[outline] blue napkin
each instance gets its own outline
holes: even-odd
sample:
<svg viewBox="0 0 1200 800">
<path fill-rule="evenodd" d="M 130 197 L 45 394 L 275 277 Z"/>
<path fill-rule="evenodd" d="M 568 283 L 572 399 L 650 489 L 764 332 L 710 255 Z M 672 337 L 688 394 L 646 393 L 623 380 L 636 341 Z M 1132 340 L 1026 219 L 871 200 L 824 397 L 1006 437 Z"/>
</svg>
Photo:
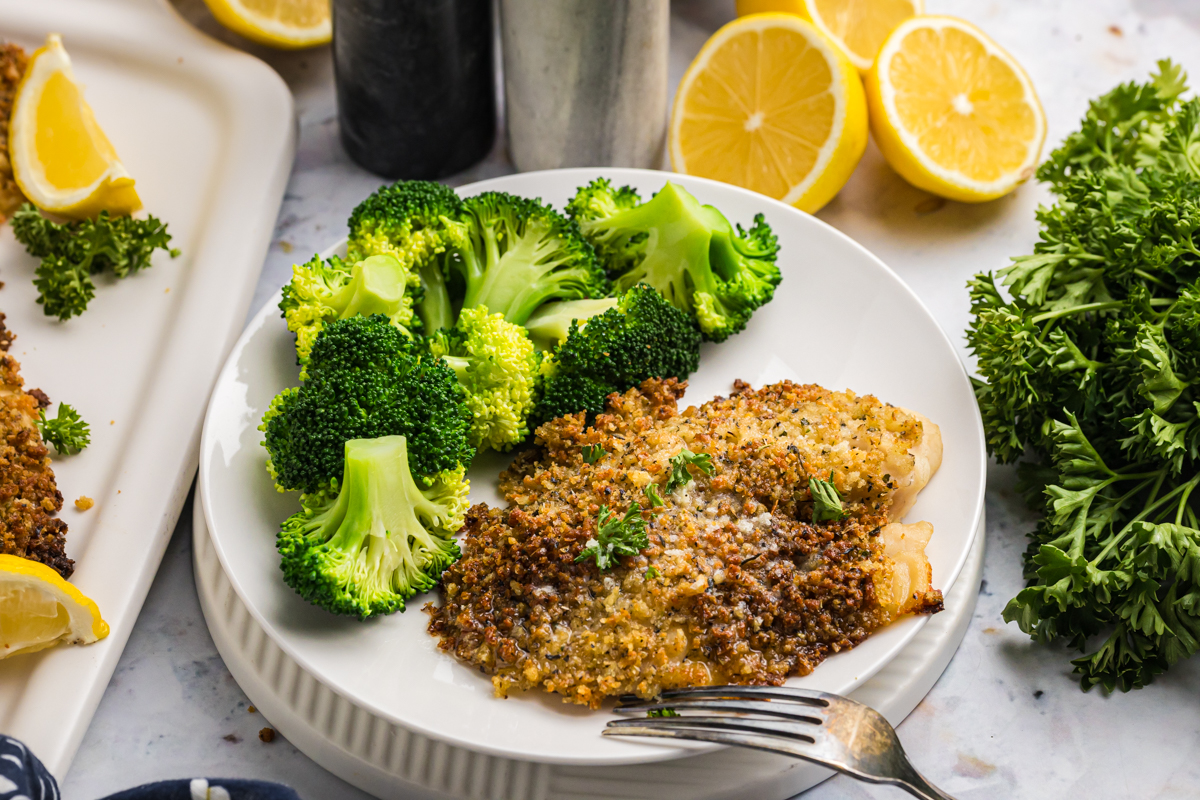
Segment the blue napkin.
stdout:
<svg viewBox="0 0 1200 800">
<path fill-rule="evenodd" d="M 252 780 L 195 778 L 152 783 L 113 794 L 102 800 L 301 800 L 294 790 L 280 784 Z M 0 800 L 60 800 L 61 796 L 56 781 L 35 755 L 16 739 L 0 734 Z"/>
</svg>

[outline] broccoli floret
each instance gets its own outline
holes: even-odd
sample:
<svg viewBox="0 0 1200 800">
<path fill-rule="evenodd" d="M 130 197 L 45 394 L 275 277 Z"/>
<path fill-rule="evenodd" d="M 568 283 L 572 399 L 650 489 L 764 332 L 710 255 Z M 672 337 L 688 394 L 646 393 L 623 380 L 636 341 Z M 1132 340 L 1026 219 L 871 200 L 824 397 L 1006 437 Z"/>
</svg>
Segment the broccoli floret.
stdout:
<svg viewBox="0 0 1200 800">
<path fill-rule="evenodd" d="M 577 225 L 537 199 L 527 199 L 501 192 L 489 192 L 464 200 L 469 217 L 467 229 L 472 244 L 448 262 L 447 280 L 463 284 L 462 308 L 485 307 L 493 313 L 501 313 L 508 322 L 520 325 L 540 306 L 549 301 L 601 297 L 607 294 L 608 282 L 591 246 L 580 233 Z"/>
<path fill-rule="evenodd" d="M 415 180 L 399 182 L 380 188 L 356 207 L 349 218 L 348 259 L 352 261 L 383 253 L 394 255 L 413 278 L 413 289 L 417 286 L 415 275 L 421 265 L 445 252 L 449 243 L 460 229 L 453 222 L 462 218 L 464 211 L 463 202 L 452 189 L 436 182 Z"/>
<path fill-rule="evenodd" d="M 631 189 L 613 190 L 609 184 L 598 181 L 581 188 L 568 207 L 584 234 L 604 260 L 616 291 L 623 291 L 638 283 L 646 283 L 661 292 L 674 306 L 695 316 L 706 340 L 721 341 L 744 328 L 755 309 L 770 301 L 781 277 L 774 262 L 778 247 L 764 217 L 759 214 L 749 232 L 732 226 L 716 208 L 704 206 L 682 188 L 670 182 L 648 202 L 629 207 Z M 607 208 L 614 208 L 613 214 L 600 215 Z"/>
<path fill-rule="evenodd" d="M 279 305 L 289 330 L 295 333 L 298 364 L 306 364 L 313 344 L 325 324 L 331 320 L 359 315 L 381 314 L 387 316 L 392 324 L 406 334 L 413 318 L 412 297 L 407 285 L 408 274 L 394 255 L 373 255 L 353 264 L 336 257 L 323 263 L 317 255 L 304 265 L 293 265 L 293 279 L 283 288 L 283 296 Z"/>
<path fill-rule="evenodd" d="M 468 503 L 468 484 L 463 466 L 419 479 L 410 470 L 406 437 L 395 435 L 372 439 L 354 439 L 344 442 L 344 473 L 336 497 L 329 491 L 305 497 L 304 508 L 283 523 L 277 542 L 285 582 L 308 601 L 331 612 L 365 618 L 404 609 L 406 599 L 433 587 L 446 567 L 458 559 L 461 552 L 451 534 L 461 526 Z"/>
<path fill-rule="evenodd" d="M 589 319 L 584 327 L 571 323 L 568 337 L 544 364 L 538 401 L 531 416 L 531 427 L 550 419 L 582 411 L 594 414 L 602 410 L 605 398 L 611 393 L 624 391 L 651 377 L 676 377 L 683 379 L 698 367 L 701 336 L 692 318 L 669 303 L 651 287 L 640 283 L 621 296 L 616 307 Z"/>
<path fill-rule="evenodd" d="M 396 257 L 405 269 L 409 290 L 419 298 L 417 309 L 422 327 L 428 333 L 453 325 L 455 315 L 445 277 L 449 271 L 446 261 L 470 246 L 469 227 L 464 203 L 453 190 L 436 182 L 414 180 L 404 181 L 379 189 L 356 208 L 349 219 L 350 232 L 348 250 L 351 259 L 386 253 Z"/>
<path fill-rule="evenodd" d="M 342 478 L 344 442 L 353 439 L 400 435 L 408 438 L 408 455 L 415 475 L 426 476 L 452 470 L 471 461 L 474 452 L 468 440 L 472 414 L 463 401 L 455 374 L 420 343 L 396 329 L 384 315 L 351 317 L 327 322 L 310 350 L 306 381 L 299 387 L 285 390 L 274 400 L 262 423 L 272 473 L 280 489 L 316 492 L 329 487 L 332 480 Z"/>
<path fill-rule="evenodd" d="M 587 320 L 616 306 L 620 299 L 616 297 L 553 302 L 543 305 L 527 320 L 524 327 L 536 346 L 543 351 L 551 350 L 567 338 L 572 321 L 578 321 L 581 327 L 586 325 Z"/>
<path fill-rule="evenodd" d="M 469 441 L 478 449 L 507 450 L 528 436 L 527 418 L 533 403 L 533 393 L 541 359 L 529 338 L 520 326 L 507 322 L 499 313 L 491 314 L 485 307 L 463 309 L 455 327 L 429 337 L 430 352 L 442 359 L 455 373 L 464 392 L 466 404 L 474 416 Z"/>
<path fill-rule="evenodd" d="M 627 186 L 616 188 L 608 178 L 597 178 L 587 185 L 578 189 L 576 194 L 566 205 L 567 214 L 582 226 L 587 222 L 608 218 L 622 211 L 631 209 L 641 204 L 641 198 L 633 187 Z M 645 231 L 607 236 L 603 239 L 589 238 L 601 263 L 612 273 L 623 272 L 635 266 L 640 257 L 639 246 L 649 237 Z"/>
</svg>

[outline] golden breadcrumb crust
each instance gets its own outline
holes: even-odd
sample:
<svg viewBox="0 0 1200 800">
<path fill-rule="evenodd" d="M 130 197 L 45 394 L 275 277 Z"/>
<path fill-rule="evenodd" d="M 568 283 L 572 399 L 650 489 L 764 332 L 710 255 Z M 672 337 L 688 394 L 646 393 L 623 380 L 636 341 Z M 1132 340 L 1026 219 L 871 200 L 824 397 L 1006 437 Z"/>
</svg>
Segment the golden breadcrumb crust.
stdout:
<svg viewBox="0 0 1200 800">
<path fill-rule="evenodd" d="M 9 159 L 8 137 L 10 117 L 18 85 L 27 67 L 27 57 L 24 50 L 18 45 L 11 43 L 0 43 L 0 224 L 16 211 L 25 200 L 14 178 L 12 166 Z"/>
<path fill-rule="evenodd" d="M 879 533 L 887 521 L 892 488 L 910 449 L 921 442 L 921 423 L 910 414 L 865 397 L 786 382 L 755 391 L 740 382 L 731 396 L 677 412 L 685 384 L 654 378 L 622 395 L 614 394 L 589 428 L 582 414 L 547 422 L 536 431 L 536 447 L 517 456 L 500 481 L 500 491 L 512 505 L 506 511 L 479 504 L 468 512 L 461 543 L 465 556 L 443 574 L 441 607 L 425 606 L 441 648 L 490 675 L 498 694 L 534 688 L 560 693 L 566 700 L 596 708 L 605 697 L 630 692 L 649 698 L 668 688 L 721 683 L 780 685 L 789 675 L 807 674 L 830 654 L 852 647 L 895 616 L 896 604 L 881 602 L 876 586 L 890 595 L 892 568 Z M 643 512 L 651 545 L 607 572 L 599 573 L 594 560 L 574 561 L 594 534 L 601 504 L 620 515 L 634 502 L 648 509 L 642 487 L 665 483 L 670 461 L 683 447 L 712 456 L 715 471 L 666 496 L 662 509 Z M 831 474 L 852 515 L 842 522 L 813 524 L 808 478 Z M 941 594 L 931 591 L 907 603 L 905 610 L 939 611 Z M 582 460 L 582 445 L 601 445 L 605 455 L 590 465 Z"/>
<path fill-rule="evenodd" d="M 63 498 L 57 488 L 47 448 L 36 425 L 39 409 L 49 404 L 41 390 L 24 391 L 19 362 L 5 352 L 0 357 L 0 552 L 26 558 L 46 564 L 68 579 L 72 573 L 74 562 L 65 555 L 66 523 L 52 516 L 62 508 Z M 0 313 L 0 348 L 6 351 L 14 336 L 4 328 L 4 315 Z"/>
</svg>

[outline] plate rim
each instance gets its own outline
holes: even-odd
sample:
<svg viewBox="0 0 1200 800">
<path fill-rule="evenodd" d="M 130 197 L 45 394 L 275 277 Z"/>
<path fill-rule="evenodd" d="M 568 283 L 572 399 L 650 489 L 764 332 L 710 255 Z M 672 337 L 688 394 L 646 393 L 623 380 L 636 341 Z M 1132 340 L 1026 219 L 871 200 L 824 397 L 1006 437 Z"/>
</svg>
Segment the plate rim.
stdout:
<svg viewBox="0 0 1200 800">
<path fill-rule="evenodd" d="M 451 187 L 464 197 L 491 190 L 499 191 L 513 180 L 535 179 L 547 174 L 613 178 L 657 176 L 719 187 L 717 191 L 732 191 L 779 210 L 807 217 L 885 271 L 931 321 L 954 359 L 963 380 L 969 385 L 969 373 L 944 329 L 915 292 L 894 270 L 854 239 L 815 216 L 758 193 L 710 179 L 657 170 L 607 167 L 585 167 L 515 173 Z M 333 691 L 397 725 L 413 730 L 433 739 L 499 757 L 531 760 L 517 748 L 469 743 L 432 728 L 399 717 L 373 703 L 367 694 L 322 680 Z M 967 536 L 941 591 L 945 594 L 958 580 L 979 534 L 984 509 L 987 457 L 982 421 L 977 405 L 972 404 L 970 417 L 979 454 L 979 475 Z M 721 745 L 650 745 L 638 742 L 644 754 L 621 757 L 582 758 L 567 756 L 535 759 L 540 763 L 601 766 L 615 764 L 635 764 L 671 760 L 725 747 Z M 211 536 L 215 552 L 233 589 L 258 624 L 286 654 L 314 676 L 324 673 L 299 652 L 266 616 L 248 600 L 241 581 L 231 567 L 218 537 Z M 215 409 L 210 395 L 200 444 L 197 488 L 208 530 L 215 531 L 207 475 L 211 462 L 205 455 L 212 450 L 215 424 L 209 425 Z M 223 384 L 250 340 L 266 323 L 281 298 L 282 286 L 257 310 L 228 355 L 213 387 Z M 907 626 L 885 654 L 878 657 L 872 667 L 855 675 L 847 692 L 871 678 L 904 649 L 929 620 L 929 616 L 912 616 L 892 624 Z M 322 257 L 339 247 L 345 240 L 344 235 L 322 251 Z"/>
</svg>

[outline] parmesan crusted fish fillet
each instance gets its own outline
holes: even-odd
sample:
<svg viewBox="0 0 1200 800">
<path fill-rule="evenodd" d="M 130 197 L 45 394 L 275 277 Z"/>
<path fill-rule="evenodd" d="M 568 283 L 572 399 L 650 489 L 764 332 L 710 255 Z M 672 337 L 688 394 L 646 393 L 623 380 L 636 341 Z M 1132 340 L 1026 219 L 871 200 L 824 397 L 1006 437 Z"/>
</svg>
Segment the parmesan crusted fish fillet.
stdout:
<svg viewBox="0 0 1200 800">
<path fill-rule="evenodd" d="M 580 414 L 552 421 L 537 429 L 535 448 L 518 456 L 500 479 L 500 491 L 511 504 L 505 511 L 477 504 L 468 514 L 462 542 L 464 557 L 443 574 L 441 607 L 426 606 L 441 648 L 490 675 L 498 694 L 536 688 L 561 694 L 568 701 L 595 707 L 607 696 L 628 693 L 650 698 L 666 688 L 724 683 L 780 685 L 788 676 L 807 674 L 829 655 L 854 646 L 899 615 L 940 611 L 941 593 L 933 589 L 924 547 L 933 528 L 892 521 L 894 507 L 925 484 L 940 461 L 940 438 L 931 422 L 875 399 L 784 382 L 755 391 L 740 382 L 731 396 L 678 412 L 684 384 L 656 379 L 608 400 L 608 407 L 589 428 Z M 715 471 L 666 496 L 663 508 L 642 511 L 651 546 L 602 573 L 593 560 L 575 561 L 595 532 L 601 504 L 620 515 L 634 503 L 648 507 L 642 489 L 652 481 L 662 489 L 673 457 L 683 449 L 710 454 Z M 840 522 L 813 524 L 808 479 L 815 476 L 834 481 L 850 515 Z M 605 453 L 591 465 L 581 458 L 583 445 L 600 445 Z"/>
<path fill-rule="evenodd" d="M 0 389 L 0 552 L 41 562 L 54 569 L 66 579 L 72 574 L 74 562 L 65 555 L 66 524 L 53 515 L 62 508 L 63 498 L 57 487 L 48 452 L 36 424 L 38 413 L 49 401 L 40 390 L 24 391 L 19 362 L 6 352 L 13 338 L 3 324 L 4 315 L 0 313 L 0 351 Z"/>
<path fill-rule="evenodd" d="M 15 180 L 9 157 L 8 139 L 10 115 L 18 86 L 27 66 L 27 57 L 24 51 L 18 44 L 0 42 L 0 222 L 5 221 L 26 201 Z"/>
</svg>

